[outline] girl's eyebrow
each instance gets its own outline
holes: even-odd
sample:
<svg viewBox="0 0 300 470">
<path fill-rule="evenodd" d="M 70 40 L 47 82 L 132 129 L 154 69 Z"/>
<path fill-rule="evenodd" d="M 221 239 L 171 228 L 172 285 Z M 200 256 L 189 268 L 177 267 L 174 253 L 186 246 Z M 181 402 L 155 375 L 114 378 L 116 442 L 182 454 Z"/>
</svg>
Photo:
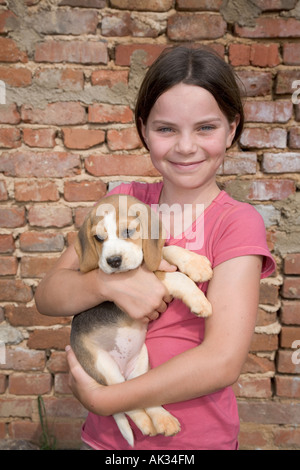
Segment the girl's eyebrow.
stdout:
<svg viewBox="0 0 300 470">
<path fill-rule="evenodd" d="M 207 123 L 216 122 L 221 122 L 221 119 L 218 117 L 208 117 L 204 119 L 195 123 L 195 126 L 202 125 Z M 177 125 L 175 124 L 177 123 L 166 120 L 160 119 L 159 120 L 155 120 L 151 123 L 154 125 Z"/>
</svg>

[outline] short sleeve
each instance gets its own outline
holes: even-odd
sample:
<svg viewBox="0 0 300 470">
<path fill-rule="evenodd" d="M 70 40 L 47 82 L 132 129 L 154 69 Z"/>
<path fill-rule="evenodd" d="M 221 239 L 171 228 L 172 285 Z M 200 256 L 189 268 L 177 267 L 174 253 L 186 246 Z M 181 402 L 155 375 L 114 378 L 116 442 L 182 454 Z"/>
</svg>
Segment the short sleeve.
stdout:
<svg viewBox="0 0 300 470">
<path fill-rule="evenodd" d="M 232 258 L 249 255 L 259 255 L 263 256 L 263 262 L 261 278 L 269 276 L 275 269 L 276 264 L 268 248 L 266 240 L 266 232 L 264 222 L 261 216 L 251 204 L 241 203 L 233 207 L 222 217 L 217 231 L 217 235 L 214 241 L 213 256 L 213 267 Z"/>
</svg>

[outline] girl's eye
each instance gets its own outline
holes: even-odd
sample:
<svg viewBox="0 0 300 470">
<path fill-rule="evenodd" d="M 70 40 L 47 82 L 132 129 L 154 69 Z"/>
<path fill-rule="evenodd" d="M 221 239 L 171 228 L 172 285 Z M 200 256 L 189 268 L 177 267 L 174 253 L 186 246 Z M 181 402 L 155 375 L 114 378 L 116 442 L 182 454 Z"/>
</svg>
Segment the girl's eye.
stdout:
<svg viewBox="0 0 300 470">
<path fill-rule="evenodd" d="M 162 127 L 158 129 L 158 132 L 164 133 L 168 133 L 172 132 L 172 129 L 168 127 Z"/>
<path fill-rule="evenodd" d="M 212 125 L 204 125 L 202 126 L 197 130 L 201 132 L 206 132 L 214 130 L 215 127 Z"/>
<path fill-rule="evenodd" d="M 104 242 L 106 237 L 101 236 L 97 234 L 95 235 L 94 236 L 95 240 L 101 243 L 102 243 Z"/>
</svg>

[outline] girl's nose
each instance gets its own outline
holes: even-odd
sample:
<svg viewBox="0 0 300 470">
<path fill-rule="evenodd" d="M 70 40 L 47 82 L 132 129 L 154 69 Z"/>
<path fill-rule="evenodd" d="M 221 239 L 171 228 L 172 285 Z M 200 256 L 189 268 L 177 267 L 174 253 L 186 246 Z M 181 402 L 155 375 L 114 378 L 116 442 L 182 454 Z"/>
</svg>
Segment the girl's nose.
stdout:
<svg viewBox="0 0 300 470">
<path fill-rule="evenodd" d="M 193 138 L 194 137 L 189 134 L 183 134 L 178 136 L 178 139 L 176 143 L 175 150 L 179 153 L 183 154 L 184 155 L 188 155 L 196 152 L 197 148 L 197 146 L 193 139 Z"/>
</svg>

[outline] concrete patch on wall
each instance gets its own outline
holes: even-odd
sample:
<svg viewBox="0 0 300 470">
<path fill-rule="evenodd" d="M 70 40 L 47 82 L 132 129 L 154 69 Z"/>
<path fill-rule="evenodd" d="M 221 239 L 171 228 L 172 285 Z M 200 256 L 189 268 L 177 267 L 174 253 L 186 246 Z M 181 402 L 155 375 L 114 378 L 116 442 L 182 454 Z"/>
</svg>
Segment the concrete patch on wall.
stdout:
<svg viewBox="0 0 300 470">
<path fill-rule="evenodd" d="M 224 0 L 222 5 L 220 9 L 220 13 L 221 13 L 226 22 L 233 24 L 233 23 L 237 23 L 241 26 L 255 26 L 255 19 L 260 15 L 261 11 L 254 1 L 250 0 Z"/>
</svg>

